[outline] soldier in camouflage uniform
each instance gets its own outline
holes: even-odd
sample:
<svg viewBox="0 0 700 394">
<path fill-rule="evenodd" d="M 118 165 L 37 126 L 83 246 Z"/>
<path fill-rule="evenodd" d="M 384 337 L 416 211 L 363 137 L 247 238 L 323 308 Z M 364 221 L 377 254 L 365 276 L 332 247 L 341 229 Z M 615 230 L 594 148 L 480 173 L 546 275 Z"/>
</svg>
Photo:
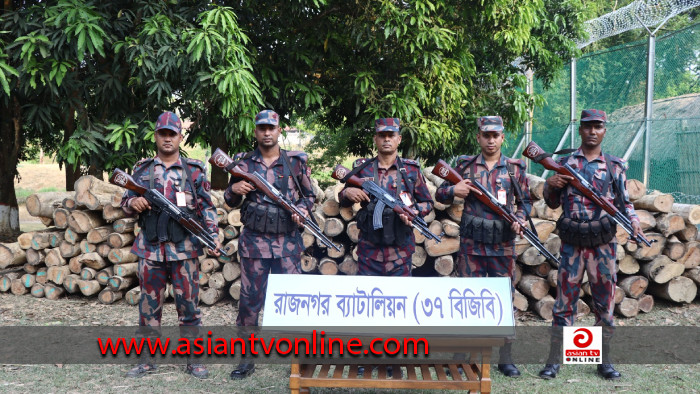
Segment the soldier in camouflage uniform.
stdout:
<svg viewBox="0 0 700 394">
<path fill-rule="evenodd" d="M 616 284 L 616 248 L 615 225 L 604 211 L 568 184 L 572 177 L 556 174 L 546 180 L 544 195 L 547 205 L 552 208 L 562 206 L 564 214 L 558 223 L 559 232 L 562 239 L 561 262 L 558 271 L 557 295 L 553 311 L 553 330 L 552 343 L 548 363 L 540 373 L 540 377 L 547 379 L 555 378 L 560 366 L 556 362 L 561 355 L 561 333 L 558 327 L 573 326 L 584 268 L 587 272 L 592 293 L 595 324 L 605 326 L 603 340 L 603 363 L 598 366 L 598 374 L 607 379 L 619 379 L 620 374 L 609 361 L 609 341 L 613 328 L 614 295 Z M 572 155 L 558 159 L 559 164 L 567 163 L 578 172 L 595 188 L 629 217 L 633 225 L 635 235 L 642 233 L 638 218 L 630 201 L 626 188 L 626 164 L 622 159 L 602 153 L 601 144 L 605 135 L 607 118 L 604 111 L 592 109 L 582 111 L 579 132 L 583 144 Z M 594 246 L 579 246 L 576 238 L 568 239 L 562 232 L 562 224 L 565 219 L 578 223 L 586 223 L 586 229 L 594 223 L 607 221 L 611 227 L 602 243 Z M 590 236 L 583 235 L 579 238 L 591 239 Z"/>
<path fill-rule="evenodd" d="M 375 201 L 363 189 L 347 186 L 340 194 L 340 204 L 345 207 L 360 202 L 364 208 L 358 213 L 357 222 L 360 232 L 357 250 L 358 258 L 358 275 L 391 276 L 410 276 L 412 267 L 411 257 L 415 250 L 415 239 L 408 217 L 401 215 L 397 218 L 391 209 L 385 208 L 386 219 L 383 233 L 376 237 L 370 228 Z M 372 180 L 392 195 L 400 199 L 421 216 L 427 215 L 433 207 L 433 202 L 421 171 L 419 163 L 414 160 L 399 158 L 397 152 L 401 139 L 399 118 L 382 118 L 376 120 L 374 141 L 379 154 L 373 159 L 358 159 L 352 167 L 360 178 Z M 387 240 L 387 231 L 394 231 L 393 242 Z"/>
<path fill-rule="evenodd" d="M 269 272 L 280 274 L 301 274 L 300 262 L 303 245 L 300 230 L 301 218 L 290 214 L 272 202 L 260 191 L 246 181 L 232 176 L 224 195 L 227 204 L 233 207 L 238 206 L 245 195 L 241 215 L 244 226 L 239 239 L 239 255 L 241 259 L 241 291 L 238 316 L 236 322 L 237 326 L 257 326 L 260 312 L 264 304 Z M 280 136 L 279 115 L 271 110 L 263 110 L 255 116 L 257 147 L 253 152 L 235 154 L 234 161 L 242 172 L 261 174 L 304 213 L 308 213 L 315 200 L 307 164 L 308 156 L 302 151 L 285 151 L 279 147 L 278 140 Z M 251 375 L 255 370 L 254 363 L 243 362 L 231 374 L 231 379 L 242 379 Z"/>
<path fill-rule="evenodd" d="M 482 149 L 478 156 L 459 156 L 455 170 L 463 176 L 463 181 L 454 186 L 444 181 L 436 191 L 436 201 L 446 204 L 452 204 L 455 197 L 464 198 L 464 209 L 460 225 L 460 250 L 457 260 L 458 274 L 462 277 L 510 277 L 512 285 L 515 272 L 515 235 L 521 232 L 520 224 L 516 223 L 510 226 L 500 217 L 469 194 L 480 193 L 471 183 L 476 180 L 498 198 L 499 202 L 510 207 L 523 224 L 531 208 L 531 202 L 525 164 L 522 160 L 512 159 L 502 154 L 501 147 L 504 140 L 503 122 L 500 116 L 482 116 L 477 121 L 477 141 Z M 520 372 L 511 360 L 511 341 L 501 348 L 501 358 L 497 368 L 508 377 L 520 377 Z"/>
<path fill-rule="evenodd" d="M 121 206 L 129 217 L 139 212 L 141 229 L 130 251 L 139 257 L 139 277 L 141 292 L 139 307 L 139 327 L 154 327 L 153 335 L 160 326 L 166 281 L 169 277 L 172 282 L 180 326 L 201 326 L 201 314 L 198 306 L 199 296 L 199 266 L 198 259 L 203 253 L 201 242 L 171 219 L 168 230 L 168 241 L 160 242 L 148 234 L 156 234 L 157 213 L 152 210 L 148 201 L 134 192 L 127 190 L 122 199 Z M 135 165 L 133 175 L 135 182 L 147 188 L 155 188 L 168 199 L 201 219 L 219 247 L 217 218 L 209 192 L 211 187 L 206 175 L 206 167 L 201 161 L 184 158 L 179 155 L 179 146 L 183 138 L 180 119 L 173 112 L 163 112 L 156 122 L 155 139 L 158 153 L 156 157 L 142 160 Z M 156 370 L 156 366 L 150 361 L 138 365 L 127 373 L 127 377 L 139 377 Z M 206 378 L 209 372 L 202 364 L 190 363 L 188 358 L 187 372 L 198 378 Z M 208 251 L 218 256 L 219 251 Z M 188 331 L 193 333 L 196 329 Z"/>
</svg>

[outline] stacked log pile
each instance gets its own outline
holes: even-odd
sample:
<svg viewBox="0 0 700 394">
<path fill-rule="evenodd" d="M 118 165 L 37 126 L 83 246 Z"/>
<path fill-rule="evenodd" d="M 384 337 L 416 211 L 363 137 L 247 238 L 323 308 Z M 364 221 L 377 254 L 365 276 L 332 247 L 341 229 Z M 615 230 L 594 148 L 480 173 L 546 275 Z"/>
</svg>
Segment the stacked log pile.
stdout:
<svg viewBox="0 0 700 394">
<path fill-rule="evenodd" d="M 0 244 L 0 269 L 6 273 L 0 277 L 0 291 L 54 299 L 66 294 L 96 295 L 100 302 L 107 304 L 123 299 L 130 304 L 138 304 L 137 257 L 129 251 L 139 229 L 135 219 L 126 217 L 119 206 L 123 189 L 87 176 L 76 181 L 76 193 L 44 193 L 31 196 L 26 202 L 30 214 L 39 217 L 48 226 L 45 230 L 22 234 L 14 244 Z M 700 284 L 700 245 L 697 226 L 700 221 L 700 206 L 674 203 L 671 195 L 657 193 L 647 194 L 642 183 L 630 179 L 628 189 L 647 237 L 657 241 L 650 247 L 642 247 L 632 242 L 622 229 L 618 229 L 616 311 L 620 316 L 630 317 L 652 310 L 656 296 L 679 303 L 693 302 Z M 355 275 L 357 271 L 357 244 L 359 232 L 355 218 L 360 206 L 340 207 L 338 195 L 344 185 L 337 184 L 323 191 L 315 185 L 316 203 L 313 214 L 325 234 L 341 247 L 341 251 L 327 248 L 308 232 L 301 234 L 306 251 L 300 260 L 303 273 L 330 275 Z M 238 236 L 241 230 L 240 211 L 226 205 L 221 192 L 214 191 L 211 195 L 219 217 L 220 235 L 228 254 L 217 258 L 205 256 L 200 258 L 201 301 L 210 306 L 224 298 L 240 299 L 240 269 L 238 253 Z M 442 243 L 436 243 L 415 232 L 416 251 L 412 258 L 415 276 L 456 276 L 457 254 L 459 247 L 459 224 L 463 209 L 461 200 L 450 205 L 435 203 L 435 208 L 425 219 L 433 233 L 442 235 Z M 550 265 L 526 240 L 516 239 L 515 307 L 521 311 L 531 311 L 550 321 L 556 292 L 557 267 Z M 548 250 L 558 256 L 561 242 L 556 233 L 556 222 L 562 209 L 552 210 L 541 199 L 545 180 L 528 174 L 533 202 L 532 217 L 540 239 Z M 579 316 L 590 312 L 590 287 L 585 276 L 578 308 Z M 431 167 L 424 170 L 432 196 L 443 181 L 430 173 Z M 172 297 L 172 287 L 166 293 Z"/>
</svg>

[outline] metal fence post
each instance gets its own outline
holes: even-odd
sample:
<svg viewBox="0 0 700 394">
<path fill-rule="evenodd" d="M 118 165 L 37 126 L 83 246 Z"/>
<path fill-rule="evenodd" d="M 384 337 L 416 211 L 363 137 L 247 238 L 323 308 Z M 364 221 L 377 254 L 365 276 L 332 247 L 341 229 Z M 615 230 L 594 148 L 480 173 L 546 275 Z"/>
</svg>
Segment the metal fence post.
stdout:
<svg viewBox="0 0 700 394">
<path fill-rule="evenodd" d="M 572 58 L 571 61 L 570 89 L 570 127 L 571 131 L 570 138 L 570 148 L 574 149 L 575 145 L 575 134 L 573 131 L 575 127 L 577 113 L 576 102 L 576 87 L 577 83 L 576 74 L 576 58 Z"/>
<path fill-rule="evenodd" d="M 644 155 L 643 180 L 644 185 L 648 188 L 649 184 L 650 158 L 650 147 L 652 128 L 653 109 L 654 89 L 655 61 L 655 34 L 651 33 L 649 36 L 648 47 L 647 81 L 645 115 L 645 132 Z"/>
</svg>

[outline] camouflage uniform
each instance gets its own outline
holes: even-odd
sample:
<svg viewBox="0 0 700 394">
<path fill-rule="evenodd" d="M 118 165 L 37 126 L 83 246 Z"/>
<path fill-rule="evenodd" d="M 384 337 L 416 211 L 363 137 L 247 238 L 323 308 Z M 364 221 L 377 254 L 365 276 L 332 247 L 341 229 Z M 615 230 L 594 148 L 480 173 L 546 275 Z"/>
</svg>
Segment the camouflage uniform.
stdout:
<svg viewBox="0 0 700 394">
<path fill-rule="evenodd" d="M 297 227 L 290 233 L 262 233 L 244 226 L 239 239 L 239 255 L 241 259 L 241 297 L 239 303 L 239 313 L 236 323 L 240 326 L 257 326 L 259 313 L 264 303 L 268 273 L 301 274 L 300 261 L 303 245 L 300 231 Z M 281 156 L 268 168 L 263 161 L 260 150 L 256 149 L 251 155 L 240 153 L 234 156 L 234 161 L 240 160 L 237 166 L 242 172 L 252 173 L 257 172 L 265 176 L 268 181 L 279 190 L 283 190 L 282 186 L 285 181 L 287 186 L 286 197 L 295 203 L 298 208 L 308 211 L 315 201 L 310 180 L 310 172 L 307 166 L 307 156 L 304 152 L 296 151 L 287 152 L 290 163 L 290 176 L 285 180 L 283 159 Z M 243 197 L 232 192 L 231 186 L 242 179 L 232 177 L 224 195 L 226 201 L 229 206 L 239 206 Z M 262 204 L 274 204 L 264 199 L 265 195 L 256 190 L 246 194 L 246 200 Z M 300 195 L 292 176 L 296 175 L 302 190 Z"/>
<path fill-rule="evenodd" d="M 181 242 L 150 243 L 144 240 L 143 232 L 139 232 L 130 251 L 139 257 L 139 277 L 141 288 L 141 297 L 139 305 L 139 326 L 160 326 L 164 292 L 167 278 L 170 277 L 173 285 L 180 324 L 184 326 L 201 326 L 201 314 L 198 306 L 199 286 L 198 257 L 203 254 L 202 244 L 193 236 L 189 235 Z M 169 200 L 176 203 L 176 194 L 180 186 L 185 191 L 187 208 L 198 211 L 183 165 L 187 163 L 193 179 L 202 214 L 207 228 L 216 241 L 218 237 L 217 217 L 209 193 L 211 187 L 206 175 L 206 166 L 200 161 L 181 157 L 167 169 L 159 157 L 152 159 L 143 159 L 134 166 L 134 179 L 139 185 L 149 188 L 151 162 L 154 173 L 154 186 Z M 121 206 L 127 215 L 131 216 L 136 213 L 129 205 L 132 199 L 138 197 L 137 193 L 127 190 L 122 199 Z"/>
<path fill-rule="evenodd" d="M 591 287 L 596 325 L 613 326 L 614 295 L 616 283 L 616 237 L 611 242 L 592 248 L 579 247 L 562 242 L 561 253 L 561 261 L 558 271 L 558 283 L 556 300 L 553 311 L 553 326 L 568 326 L 573 325 L 577 311 L 576 306 L 579 296 L 583 270 L 586 269 Z M 639 221 L 631 203 L 625 186 L 626 178 L 626 164 L 623 160 L 613 156 L 607 156 L 612 159 L 611 163 L 606 163 L 606 156 L 601 153 L 599 157 L 589 162 L 580 149 L 570 156 L 559 158 L 559 164 L 567 163 L 575 169 L 610 201 L 615 200 L 612 184 L 606 190 L 602 190 L 608 175 L 608 164 L 613 171 L 612 182 L 616 182 L 619 190 L 623 191 L 623 199 L 630 221 Z M 544 191 L 545 202 L 552 208 L 562 206 L 567 217 L 581 221 L 594 219 L 601 210 L 598 206 L 583 196 L 569 184 L 563 189 L 555 189 L 546 184 Z"/>
<path fill-rule="evenodd" d="M 499 183 L 507 193 L 506 202 L 524 224 L 531 208 L 530 194 L 525 169 L 525 163 L 521 160 L 511 159 L 502 154 L 494 167 L 490 171 L 486 166 L 483 154 L 476 156 L 459 156 L 455 170 L 465 179 L 474 179 L 480 183 L 496 197 Z M 513 278 L 515 270 L 515 240 L 494 244 L 488 244 L 478 243 L 467 237 L 461 237 L 457 268 L 460 277 L 485 277 L 489 276 Z M 471 193 L 464 201 L 464 213 L 490 220 L 498 220 L 502 218 L 481 203 Z M 445 204 L 452 204 L 454 200 L 454 186 L 447 182 L 443 182 L 438 188 L 435 195 L 436 201 Z M 513 178 L 522 192 L 522 201 L 518 199 L 509 172 L 509 166 L 514 171 Z"/>
</svg>

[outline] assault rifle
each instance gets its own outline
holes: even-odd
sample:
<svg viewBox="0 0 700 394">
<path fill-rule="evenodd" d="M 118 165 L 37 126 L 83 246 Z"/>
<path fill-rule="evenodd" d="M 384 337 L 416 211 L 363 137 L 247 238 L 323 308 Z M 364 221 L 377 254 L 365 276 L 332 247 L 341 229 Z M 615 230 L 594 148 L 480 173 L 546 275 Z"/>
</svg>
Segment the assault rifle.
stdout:
<svg viewBox="0 0 700 394">
<path fill-rule="evenodd" d="M 552 253 L 548 251 L 533 231 L 521 224 L 510 208 L 500 203 L 495 196 L 491 193 L 479 182 L 475 180 L 470 183 L 475 186 L 482 194 L 474 193 L 474 197 L 505 220 L 510 225 L 517 223 L 521 225 L 522 234 L 524 238 L 542 254 L 550 264 L 559 267 L 559 260 Z M 439 160 L 432 171 L 433 174 L 455 185 L 463 180 L 463 177 L 447 164 L 444 160 Z"/>
<path fill-rule="evenodd" d="M 582 176 L 573 168 L 567 163 L 560 165 L 553 160 L 550 154 L 547 153 L 533 141 L 529 143 L 523 152 L 523 156 L 527 157 L 543 166 L 547 169 L 554 171 L 562 175 L 568 176 L 573 178 L 569 183 L 591 201 L 597 205 L 610 215 L 614 221 L 618 223 L 632 238 L 636 243 L 642 243 L 648 247 L 652 245 L 642 232 L 635 237 L 633 236 L 634 232 L 630 219 L 611 203 Z"/>
<path fill-rule="evenodd" d="M 396 213 L 400 215 L 402 214 L 407 216 L 411 222 L 412 227 L 416 229 L 428 239 L 432 239 L 439 243 L 441 241 L 441 237 L 434 234 L 428 229 L 428 225 L 423 218 L 419 216 L 415 213 L 400 200 L 393 197 L 373 181 L 369 180 L 364 180 L 354 175 L 346 179 L 344 179 L 351 171 L 339 164 L 334 170 L 331 176 L 335 179 L 361 189 L 378 199 L 373 214 L 373 228 L 376 230 L 383 227 L 382 214 L 385 206 L 389 207 Z"/>
<path fill-rule="evenodd" d="M 223 169 L 235 177 L 243 179 L 251 183 L 268 198 L 274 203 L 281 207 L 292 214 L 298 215 L 301 219 L 303 226 L 322 242 L 326 247 L 330 247 L 340 252 L 341 248 L 336 245 L 328 238 L 323 233 L 321 228 L 298 208 L 286 197 L 280 191 L 267 181 L 265 177 L 257 172 L 252 174 L 243 172 L 235 167 L 230 167 L 234 160 L 224 152 L 217 148 L 208 161 L 213 165 Z M 308 215 L 313 214 L 309 211 Z"/>
<path fill-rule="evenodd" d="M 184 211 L 165 197 L 162 193 L 155 189 L 149 189 L 138 185 L 130 175 L 119 169 L 116 169 L 110 178 L 110 183 L 123 187 L 136 193 L 142 196 L 148 200 L 153 209 L 163 212 L 181 225 L 201 242 L 205 246 L 211 250 L 217 250 L 223 255 L 227 254 L 222 248 L 217 248 L 215 239 L 212 236 L 199 222 L 188 213 Z"/>
</svg>

